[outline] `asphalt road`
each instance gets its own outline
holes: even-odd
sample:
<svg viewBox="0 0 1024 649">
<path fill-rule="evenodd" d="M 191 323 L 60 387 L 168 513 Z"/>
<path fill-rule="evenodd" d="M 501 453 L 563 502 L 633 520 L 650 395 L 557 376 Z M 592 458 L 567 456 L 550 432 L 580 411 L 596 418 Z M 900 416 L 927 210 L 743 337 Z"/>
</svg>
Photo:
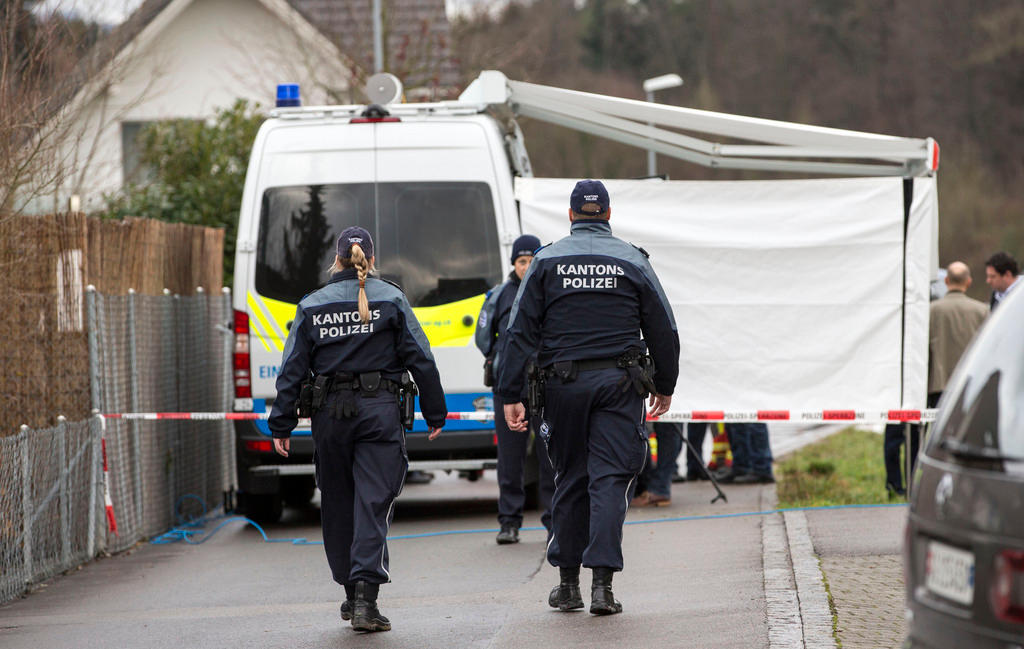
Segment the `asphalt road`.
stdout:
<svg viewBox="0 0 1024 649">
<path fill-rule="evenodd" d="M 442 475 L 430 485 L 408 485 L 397 506 L 392 536 L 481 529 L 490 531 L 394 540 L 390 543 L 392 583 L 381 588 L 380 609 L 393 620 L 393 632 L 361 635 L 339 619 L 338 606 L 344 592 L 330 578 L 322 546 L 264 542 L 254 528 L 231 522 L 204 544 L 141 545 L 129 553 L 102 559 L 41 586 L 27 597 L 0 607 L 0 645 L 6 649 L 64 647 L 243 648 L 284 647 L 565 647 L 741 647 L 755 649 L 768 646 L 759 516 L 677 521 L 664 518 L 757 511 L 775 506 L 772 486 L 730 487 L 728 504 L 708 504 L 714 492 L 707 483 L 675 485 L 672 507 L 632 510 L 624 533 L 625 571 L 616 576 L 615 592 L 626 608 L 622 615 L 599 618 L 584 612 L 561 613 L 547 608 L 547 593 L 558 580 L 557 571 L 543 560 L 545 532 L 524 530 L 520 545 L 498 546 L 494 541 L 497 486 L 491 472 L 475 484 Z M 283 521 L 266 529 L 270 537 L 321 540 L 317 508 L 287 511 Z M 525 525 L 540 526 L 537 512 L 530 512 Z M 584 598 L 589 602 L 589 574 L 584 570 Z"/>
</svg>

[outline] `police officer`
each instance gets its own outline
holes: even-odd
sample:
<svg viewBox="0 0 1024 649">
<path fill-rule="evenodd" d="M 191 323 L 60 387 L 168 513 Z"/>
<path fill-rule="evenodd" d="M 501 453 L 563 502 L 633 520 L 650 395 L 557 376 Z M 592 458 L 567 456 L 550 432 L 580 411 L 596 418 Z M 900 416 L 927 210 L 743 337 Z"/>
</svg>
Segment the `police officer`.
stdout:
<svg viewBox="0 0 1024 649">
<path fill-rule="evenodd" d="M 583 607 L 579 584 L 580 565 L 593 569 L 591 613 L 601 615 L 621 613 L 622 607 L 612 594 L 612 575 L 623 568 L 622 527 L 636 476 L 641 471 L 647 454 L 647 434 L 644 422 L 644 398 L 649 392 L 652 417 L 668 411 L 678 372 L 679 339 L 671 308 L 644 251 L 611 235 L 609 196 L 601 181 L 578 181 L 570 196 L 570 235 L 538 251 L 514 302 L 504 343 L 497 393 L 505 402 L 504 411 L 510 430 L 526 429 L 524 405 L 518 402 L 522 387 L 524 365 L 536 350 L 545 381 L 543 419 L 538 433 L 546 443 L 556 474 L 552 513 L 552 534 L 546 557 L 560 570 L 560 583 L 549 594 L 549 605 L 564 611 Z M 644 347 L 654 361 L 651 369 Z"/>
<path fill-rule="evenodd" d="M 302 299 L 289 332 L 277 381 L 277 395 L 268 421 L 277 453 L 288 456 L 290 435 L 298 420 L 297 405 L 311 409 L 316 480 L 322 494 L 321 515 L 325 550 L 334 580 L 345 587 L 346 599 L 341 608 L 341 619 L 351 619 L 354 630 L 387 631 L 392 627 L 376 606 L 379 585 L 390 581 L 386 536 L 392 517 L 394 502 L 401 490 L 408 466 L 398 398 L 412 399 L 406 372 L 410 370 L 421 393 L 420 404 L 433 441 L 441 432 L 447 413 L 438 372 L 426 338 L 402 291 L 393 283 L 367 276 L 375 264 L 371 234 L 359 227 L 349 227 L 340 234 L 330 282 Z"/>
<path fill-rule="evenodd" d="M 500 530 L 496 538 L 498 544 L 518 543 L 526 496 L 524 488 L 524 465 L 530 445 L 530 433 L 508 430 L 503 413 L 503 400 L 494 393 L 493 405 L 498 448 L 497 476 L 499 487 L 498 517 Z M 478 317 L 475 338 L 476 345 L 485 356 L 485 385 L 491 386 L 500 364 L 498 337 L 505 330 L 516 293 L 540 243 L 539 238 L 525 233 L 514 241 L 511 257 L 513 268 L 506 281 L 490 291 Z M 543 510 L 542 523 L 550 530 L 550 503 L 553 490 L 553 471 L 546 452 L 535 445 L 533 451 L 537 457 L 539 477 L 540 503 Z"/>
</svg>

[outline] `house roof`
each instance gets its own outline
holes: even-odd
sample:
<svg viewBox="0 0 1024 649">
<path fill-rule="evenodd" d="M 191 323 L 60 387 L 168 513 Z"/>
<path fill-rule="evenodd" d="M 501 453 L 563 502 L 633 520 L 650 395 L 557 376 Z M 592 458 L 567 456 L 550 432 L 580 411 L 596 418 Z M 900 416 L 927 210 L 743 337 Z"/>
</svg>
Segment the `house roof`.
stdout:
<svg viewBox="0 0 1024 649">
<path fill-rule="evenodd" d="M 386 58 L 389 69 L 400 76 L 407 87 L 455 88 L 459 83 L 459 72 L 451 52 L 450 25 L 447 19 L 444 0 L 383 0 L 384 28 L 387 34 Z M 372 0 L 284 0 L 288 4 L 334 43 L 354 64 L 353 77 L 365 77 L 373 72 Z M 101 69 L 136 39 L 175 0 L 145 0 L 127 19 L 98 44 L 88 67 L 94 71 Z"/>
<path fill-rule="evenodd" d="M 400 76 L 406 87 L 453 88 L 459 86 L 459 71 L 451 50 L 450 25 L 446 15 L 444 0 L 382 0 L 383 24 L 387 39 L 385 55 L 386 70 Z M 360 68 L 355 76 L 368 76 L 373 70 L 374 59 L 372 19 L 372 0 L 287 0 L 290 4 L 336 41 L 340 49 Z"/>
</svg>

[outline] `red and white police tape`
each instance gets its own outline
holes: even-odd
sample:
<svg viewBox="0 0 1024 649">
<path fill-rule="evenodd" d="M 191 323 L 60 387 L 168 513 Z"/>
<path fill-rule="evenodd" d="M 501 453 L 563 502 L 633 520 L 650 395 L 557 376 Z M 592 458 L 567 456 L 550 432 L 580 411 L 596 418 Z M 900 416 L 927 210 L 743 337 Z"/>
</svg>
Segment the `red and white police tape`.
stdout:
<svg viewBox="0 0 1024 649">
<path fill-rule="evenodd" d="M 761 410 L 739 411 L 708 410 L 671 411 L 657 418 L 648 417 L 648 421 L 673 422 L 713 422 L 736 423 L 763 422 L 817 423 L 863 423 L 867 424 L 933 422 L 936 417 L 937 409 L 914 410 L 902 409 L 880 410 L 833 409 L 809 411 L 787 410 Z M 109 486 L 109 477 L 106 453 L 106 419 L 137 420 L 181 420 L 204 421 L 243 420 L 266 420 L 270 413 L 242 412 L 138 412 L 133 413 L 108 413 L 99 415 L 103 431 L 101 439 L 103 457 L 104 497 L 109 529 L 116 535 L 117 527 Z M 458 421 L 491 421 L 494 417 L 494 411 L 472 411 L 468 412 L 449 412 L 446 419 Z M 300 420 L 300 425 L 309 426 L 309 419 Z M 422 420 L 422 413 L 416 412 L 416 419 Z"/>
<path fill-rule="evenodd" d="M 714 422 L 737 423 L 763 422 L 818 423 L 902 423 L 933 422 L 936 417 L 937 409 L 913 410 L 909 409 L 871 410 L 857 409 L 832 409 L 808 411 L 788 410 L 705 410 L 671 411 L 657 418 L 648 417 L 648 421 L 673 422 Z M 146 412 L 142 413 L 108 413 L 101 416 L 106 419 L 149 420 L 266 420 L 269 413 L 241 412 Z M 466 421 L 491 421 L 494 417 L 493 411 L 473 411 L 469 412 L 449 412 L 447 420 Z M 422 420 L 422 413 L 416 412 L 416 419 Z"/>
</svg>

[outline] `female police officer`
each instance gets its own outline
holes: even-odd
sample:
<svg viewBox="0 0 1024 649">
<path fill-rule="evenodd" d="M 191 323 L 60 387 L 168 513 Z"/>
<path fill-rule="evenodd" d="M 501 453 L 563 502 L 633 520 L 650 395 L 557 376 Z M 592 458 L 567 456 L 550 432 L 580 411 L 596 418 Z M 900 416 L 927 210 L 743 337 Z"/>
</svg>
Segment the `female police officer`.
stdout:
<svg viewBox="0 0 1024 649">
<path fill-rule="evenodd" d="M 329 283 L 301 299 L 286 343 L 276 384 L 277 395 L 268 421 L 277 452 L 287 457 L 291 432 L 297 422 L 297 405 L 311 410 L 317 482 L 322 494 L 321 515 L 325 550 L 334 580 L 343 585 L 347 596 L 340 613 L 356 630 L 390 631 L 390 621 L 378 612 L 376 601 L 380 583 L 390 582 L 386 537 L 395 499 L 401 490 L 408 465 L 397 397 L 408 368 L 422 392 L 420 404 L 433 441 L 440 433 L 447 414 L 438 372 L 428 343 L 402 291 L 396 285 L 367 275 L 374 266 L 373 243 L 367 230 L 349 226 L 338 238 L 337 254 Z M 300 402 L 304 382 L 307 390 Z"/>
</svg>

